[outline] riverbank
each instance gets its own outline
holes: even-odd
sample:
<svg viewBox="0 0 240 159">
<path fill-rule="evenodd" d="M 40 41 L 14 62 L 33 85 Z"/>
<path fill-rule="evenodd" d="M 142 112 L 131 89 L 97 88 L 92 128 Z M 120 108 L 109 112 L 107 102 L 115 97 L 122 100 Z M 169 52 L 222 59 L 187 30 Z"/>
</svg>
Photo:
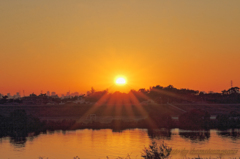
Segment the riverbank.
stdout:
<svg viewBox="0 0 240 159">
<path fill-rule="evenodd" d="M 37 117 L 31 114 L 29 114 L 23 109 L 15 109 L 7 116 L 0 115 L 0 136 L 22 137 L 26 136 L 30 133 L 36 134 L 36 135 L 42 132 L 58 130 L 66 130 L 89 129 L 111 129 L 115 131 L 120 131 L 125 129 L 138 128 L 142 128 L 151 130 L 154 129 L 163 128 L 167 129 L 178 128 L 190 130 L 198 130 L 221 129 L 240 128 L 240 115 L 235 113 L 224 114 L 218 115 L 216 120 L 211 120 L 209 112 L 199 109 L 194 109 L 190 111 L 186 112 L 179 116 L 179 120 L 177 121 L 172 120 L 171 116 L 167 114 L 160 112 L 150 112 L 147 117 L 143 117 L 133 118 L 121 116 L 122 117 L 106 117 L 101 116 L 102 120 L 100 120 L 95 115 L 91 114 L 90 118 L 84 118 L 84 115 L 78 119 L 86 119 L 82 121 L 74 120 L 65 120 L 67 119 L 59 120 L 41 120 Z M 104 118 L 108 122 L 101 122 Z"/>
<path fill-rule="evenodd" d="M 123 105 L 99 105 L 95 104 L 76 104 L 54 105 L 0 105 L 0 115 L 7 116 L 12 112 L 17 109 L 24 109 L 28 115 L 32 115 L 40 119 L 41 121 L 46 120 L 58 121 L 65 120 L 75 120 L 78 122 L 84 122 L 84 120 L 90 120 L 90 115 L 93 114 L 96 118 L 97 121 L 104 123 L 109 122 L 116 119 L 127 120 L 129 121 L 134 120 L 139 121 L 137 120 L 143 119 L 147 117 L 149 113 L 153 112 L 157 112 L 170 115 L 172 117 L 178 117 L 186 112 L 190 111 L 194 109 L 201 109 L 205 111 L 209 112 L 209 114 L 215 116 L 219 114 L 228 114 L 232 112 L 240 113 L 240 104 L 172 104 L 143 104 L 135 105 L 131 104 Z"/>
</svg>

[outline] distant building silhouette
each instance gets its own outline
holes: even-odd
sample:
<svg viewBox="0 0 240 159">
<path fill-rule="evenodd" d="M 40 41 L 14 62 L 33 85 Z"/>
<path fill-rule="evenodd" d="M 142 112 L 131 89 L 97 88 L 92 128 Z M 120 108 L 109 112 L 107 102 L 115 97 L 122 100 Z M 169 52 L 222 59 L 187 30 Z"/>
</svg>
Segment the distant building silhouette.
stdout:
<svg viewBox="0 0 240 159">
<path fill-rule="evenodd" d="M 67 92 L 66 95 L 66 97 L 70 97 L 70 92 Z"/>
<path fill-rule="evenodd" d="M 65 95 L 63 94 L 61 94 L 61 98 L 64 99 L 65 97 Z"/>
<path fill-rule="evenodd" d="M 7 93 L 8 98 L 11 99 L 12 97 L 10 93 Z"/>
<path fill-rule="evenodd" d="M 73 92 L 75 93 L 71 93 L 71 95 L 72 97 L 77 96 L 79 96 L 79 93 L 77 92 Z"/>
<path fill-rule="evenodd" d="M 56 96 L 56 92 L 51 92 L 51 96 Z"/>
<path fill-rule="evenodd" d="M 20 93 L 18 91 L 13 97 L 13 99 L 17 99 L 21 98 Z"/>
</svg>

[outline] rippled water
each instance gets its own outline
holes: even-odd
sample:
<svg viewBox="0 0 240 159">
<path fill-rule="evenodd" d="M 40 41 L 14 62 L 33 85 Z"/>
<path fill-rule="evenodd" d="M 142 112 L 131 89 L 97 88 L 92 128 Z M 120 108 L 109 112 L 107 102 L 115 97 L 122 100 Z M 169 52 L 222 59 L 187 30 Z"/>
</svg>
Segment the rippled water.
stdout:
<svg viewBox="0 0 240 159">
<path fill-rule="evenodd" d="M 93 130 L 89 129 L 83 129 L 85 130 L 69 131 L 64 132 L 60 131 L 50 132 L 33 137 L 29 137 L 20 139 L 12 139 L 8 137 L 2 138 L 0 140 L 0 159 L 37 159 L 40 157 L 51 159 L 71 159 L 76 156 L 80 157 L 82 159 L 103 159 L 107 156 L 114 159 L 119 156 L 122 157 L 126 157 L 129 153 L 132 159 L 141 158 L 141 153 L 144 147 L 149 145 L 154 140 L 160 143 L 163 141 L 174 150 L 209 150 L 236 150 L 240 149 L 240 130 L 219 131 L 215 130 L 205 131 L 185 131 L 177 129 L 173 129 L 169 131 L 160 130 L 150 131 L 146 129 L 136 129 L 124 130 L 120 132 L 114 132 L 110 129 Z M 184 158 L 181 154 L 173 155 L 173 158 Z M 225 156 L 227 158 L 234 156 L 240 156 L 240 152 L 237 152 L 237 154 Z M 206 154 L 207 158 L 213 155 Z"/>
</svg>

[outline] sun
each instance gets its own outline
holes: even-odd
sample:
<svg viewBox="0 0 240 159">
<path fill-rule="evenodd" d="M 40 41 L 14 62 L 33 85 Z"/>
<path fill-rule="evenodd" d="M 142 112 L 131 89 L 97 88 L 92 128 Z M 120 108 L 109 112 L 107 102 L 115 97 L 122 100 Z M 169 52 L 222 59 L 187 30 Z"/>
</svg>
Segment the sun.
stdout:
<svg viewBox="0 0 240 159">
<path fill-rule="evenodd" d="M 122 77 L 118 77 L 115 82 L 117 85 L 122 85 L 126 84 L 126 79 Z"/>
</svg>

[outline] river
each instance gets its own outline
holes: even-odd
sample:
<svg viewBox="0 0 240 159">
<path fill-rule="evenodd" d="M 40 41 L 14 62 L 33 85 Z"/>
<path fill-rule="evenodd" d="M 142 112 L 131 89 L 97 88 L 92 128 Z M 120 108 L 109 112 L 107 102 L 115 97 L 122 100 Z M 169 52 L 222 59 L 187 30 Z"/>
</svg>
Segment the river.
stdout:
<svg viewBox="0 0 240 159">
<path fill-rule="evenodd" d="M 188 156 L 198 156 L 198 153 L 192 154 L 190 152 L 201 150 L 208 151 L 207 154 L 200 153 L 201 156 L 206 158 L 212 156 L 220 156 L 224 158 L 240 157 L 240 152 L 237 151 L 240 149 L 240 131 L 239 129 L 224 131 L 213 130 L 207 131 L 190 131 L 175 129 L 170 130 L 172 131 L 158 130 L 150 131 L 146 129 L 129 129 L 119 132 L 115 132 L 110 129 L 102 129 L 98 130 L 87 129 L 71 131 L 56 131 L 20 139 L 13 139 L 9 137 L 0 138 L 0 159 L 39 159 L 40 157 L 44 159 L 72 159 L 77 156 L 82 159 L 106 159 L 106 155 L 110 159 L 114 159 L 118 157 L 125 157 L 129 154 L 132 159 L 140 159 L 143 148 L 148 146 L 153 140 L 160 144 L 163 140 L 168 146 L 172 147 L 174 154 L 172 154 L 172 158 L 182 158 Z M 220 150 L 221 154 L 216 154 L 216 150 Z M 227 152 L 231 154 L 223 154 Z M 228 151 L 230 150 L 234 150 L 236 151 Z"/>
</svg>

